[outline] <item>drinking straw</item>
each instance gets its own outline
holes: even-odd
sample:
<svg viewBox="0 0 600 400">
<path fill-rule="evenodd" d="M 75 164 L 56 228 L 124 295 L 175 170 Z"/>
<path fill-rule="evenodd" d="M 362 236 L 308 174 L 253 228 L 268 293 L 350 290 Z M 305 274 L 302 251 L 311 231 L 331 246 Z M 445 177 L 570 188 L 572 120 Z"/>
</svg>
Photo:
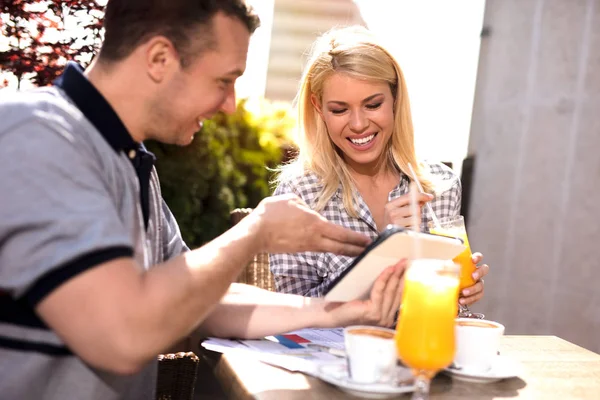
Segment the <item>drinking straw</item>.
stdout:
<svg viewBox="0 0 600 400">
<path fill-rule="evenodd" d="M 416 184 L 412 181 L 409 185 L 409 196 L 410 200 L 409 205 L 411 213 L 411 222 L 412 230 L 417 233 L 420 232 L 419 214 L 417 205 L 418 203 L 418 199 L 417 195 L 418 191 Z"/>
<path fill-rule="evenodd" d="M 418 189 L 421 193 L 424 193 L 423 189 L 417 177 L 417 175 L 411 164 L 412 163 L 408 163 L 408 166 L 410 170 L 414 183 L 417 185 Z M 435 227 L 437 228 L 441 227 L 438 219 L 433 211 L 433 210 L 429 202 L 427 202 L 426 205 L 429 212 L 432 218 Z"/>
<path fill-rule="evenodd" d="M 417 210 L 418 199 L 417 195 L 418 191 L 416 184 L 412 181 L 409 185 L 409 191 L 410 201 L 409 205 L 411 213 L 411 220 L 412 230 L 414 231 L 413 250 L 412 259 L 418 259 L 421 255 L 421 251 L 419 238 L 418 233 L 420 232 L 419 221 L 420 219 Z"/>
</svg>

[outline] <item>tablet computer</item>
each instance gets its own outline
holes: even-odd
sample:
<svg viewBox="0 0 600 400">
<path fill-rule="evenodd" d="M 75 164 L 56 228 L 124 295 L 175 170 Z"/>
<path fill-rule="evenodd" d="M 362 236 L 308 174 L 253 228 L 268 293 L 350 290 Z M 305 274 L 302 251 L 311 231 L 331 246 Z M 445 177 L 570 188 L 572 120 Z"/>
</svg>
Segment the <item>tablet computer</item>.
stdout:
<svg viewBox="0 0 600 400">
<path fill-rule="evenodd" d="M 325 293 L 325 299 L 329 301 L 344 302 L 359 299 L 365 299 L 369 297 L 372 286 L 383 270 L 395 264 L 404 258 L 412 258 L 414 249 L 414 241 L 418 238 L 420 249 L 420 258 L 445 259 L 452 259 L 462 252 L 465 248 L 461 239 L 436 235 L 427 233 L 419 233 L 396 226 L 390 226 L 357 257 L 349 267 L 345 270 L 330 284 Z"/>
</svg>

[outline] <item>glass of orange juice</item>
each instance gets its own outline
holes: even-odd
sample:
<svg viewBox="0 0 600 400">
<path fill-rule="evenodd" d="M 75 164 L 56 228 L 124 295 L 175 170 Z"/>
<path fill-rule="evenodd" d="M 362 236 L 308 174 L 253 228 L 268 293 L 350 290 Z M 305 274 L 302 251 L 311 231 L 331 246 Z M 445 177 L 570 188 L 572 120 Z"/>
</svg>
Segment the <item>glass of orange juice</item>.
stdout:
<svg viewBox="0 0 600 400">
<path fill-rule="evenodd" d="M 476 283 L 472 276 L 476 269 L 476 265 L 472 261 L 472 254 L 469 243 L 463 216 L 459 215 L 457 216 L 447 217 L 439 219 L 439 225 L 436 226 L 433 222 L 429 222 L 429 232 L 432 234 L 459 238 L 463 240 L 466 249 L 453 259 L 454 262 L 460 265 L 461 269 L 460 278 L 460 291 L 475 284 Z M 469 310 L 468 306 L 459 304 L 460 307 L 458 316 L 462 318 L 476 318 L 483 319 L 484 315 L 480 313 L 474 313 Z"/>
<path fill-rule="evenodd" d="M 457 310 L 460 266 L 449 260 L 423 259 L 417 259 L 412 261 L 405 275 L 404 288 L 399 319 L 395 335 L 396 346 L 399 358 L 410 368 L 416 380 L 416 389 L 411 399 L 428 399 L 430 381 L 437 372 L 451 364 L 455 354 L 455 341 L 454 330 Z"/>
</svg>

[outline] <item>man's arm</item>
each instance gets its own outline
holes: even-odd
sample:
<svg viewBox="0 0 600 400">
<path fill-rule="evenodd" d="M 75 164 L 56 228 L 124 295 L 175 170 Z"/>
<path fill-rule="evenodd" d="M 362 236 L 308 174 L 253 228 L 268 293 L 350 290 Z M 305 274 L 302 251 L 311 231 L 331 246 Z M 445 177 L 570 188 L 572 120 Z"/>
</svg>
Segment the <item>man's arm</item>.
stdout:
<svg viewBox="0 0 600 400">
<path fill-rule="evenodd" d="M 133 373 L 162 351 L 188 334 L 203 321 L 219 301 L 239 272 L 257 252 L 290 252 L 310 249 L 353 255 L 359 253 L 369 240 L 361 235 L 329 223 L 294 196 L 265 199 L 256 209 L 233 228 L 201 248 L 184 254 L 144 272 L 131 258 L 115 259 L 84 272 L 62 284 L 42 300 L 37 307 L 37 311 L 45 322 L 62 337 L 68 347 L 91 365 L 121 373 Z"/>
<path fill-rule="evenodd" d="M 107 369 L 119 368 L 122 373 L 134 372 L 159 353 L 187 334 L 202 321 L 222 296 L 242 266 L 248 263 L 257 245 L 256 238 L 251 234 L 249 223 L 239 225 L 200 249 L 179 256 L 144 273 L 140 269 L 133 259 L 121 258 L 96 267 L 68 281 L 47 296 L 38 306 L 37 310 L 42 318 L 56 331 L 73 351 L 92 365 Z"/>
</svg>

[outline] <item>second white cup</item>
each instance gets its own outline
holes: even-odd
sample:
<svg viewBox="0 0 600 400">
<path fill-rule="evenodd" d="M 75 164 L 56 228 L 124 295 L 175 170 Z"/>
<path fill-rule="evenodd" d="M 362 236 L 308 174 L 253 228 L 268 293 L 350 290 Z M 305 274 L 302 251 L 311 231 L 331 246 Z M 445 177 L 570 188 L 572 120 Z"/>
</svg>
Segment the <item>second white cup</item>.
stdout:
<svg viewBox="0 0 600 400">
<path fill-rule="evenodd" d="M 454 360 L 455 365 L 465 372 L 472 373 L 483 373 L 490 370 L 495 359 L 499 348 L 500 340 L 504 333 L 505 328 L 503 325 L 493 321 L 464 318 L 460 318 L 456 320 L 455 330 L 456 340 L 456 352 Z"/>
</svg>

